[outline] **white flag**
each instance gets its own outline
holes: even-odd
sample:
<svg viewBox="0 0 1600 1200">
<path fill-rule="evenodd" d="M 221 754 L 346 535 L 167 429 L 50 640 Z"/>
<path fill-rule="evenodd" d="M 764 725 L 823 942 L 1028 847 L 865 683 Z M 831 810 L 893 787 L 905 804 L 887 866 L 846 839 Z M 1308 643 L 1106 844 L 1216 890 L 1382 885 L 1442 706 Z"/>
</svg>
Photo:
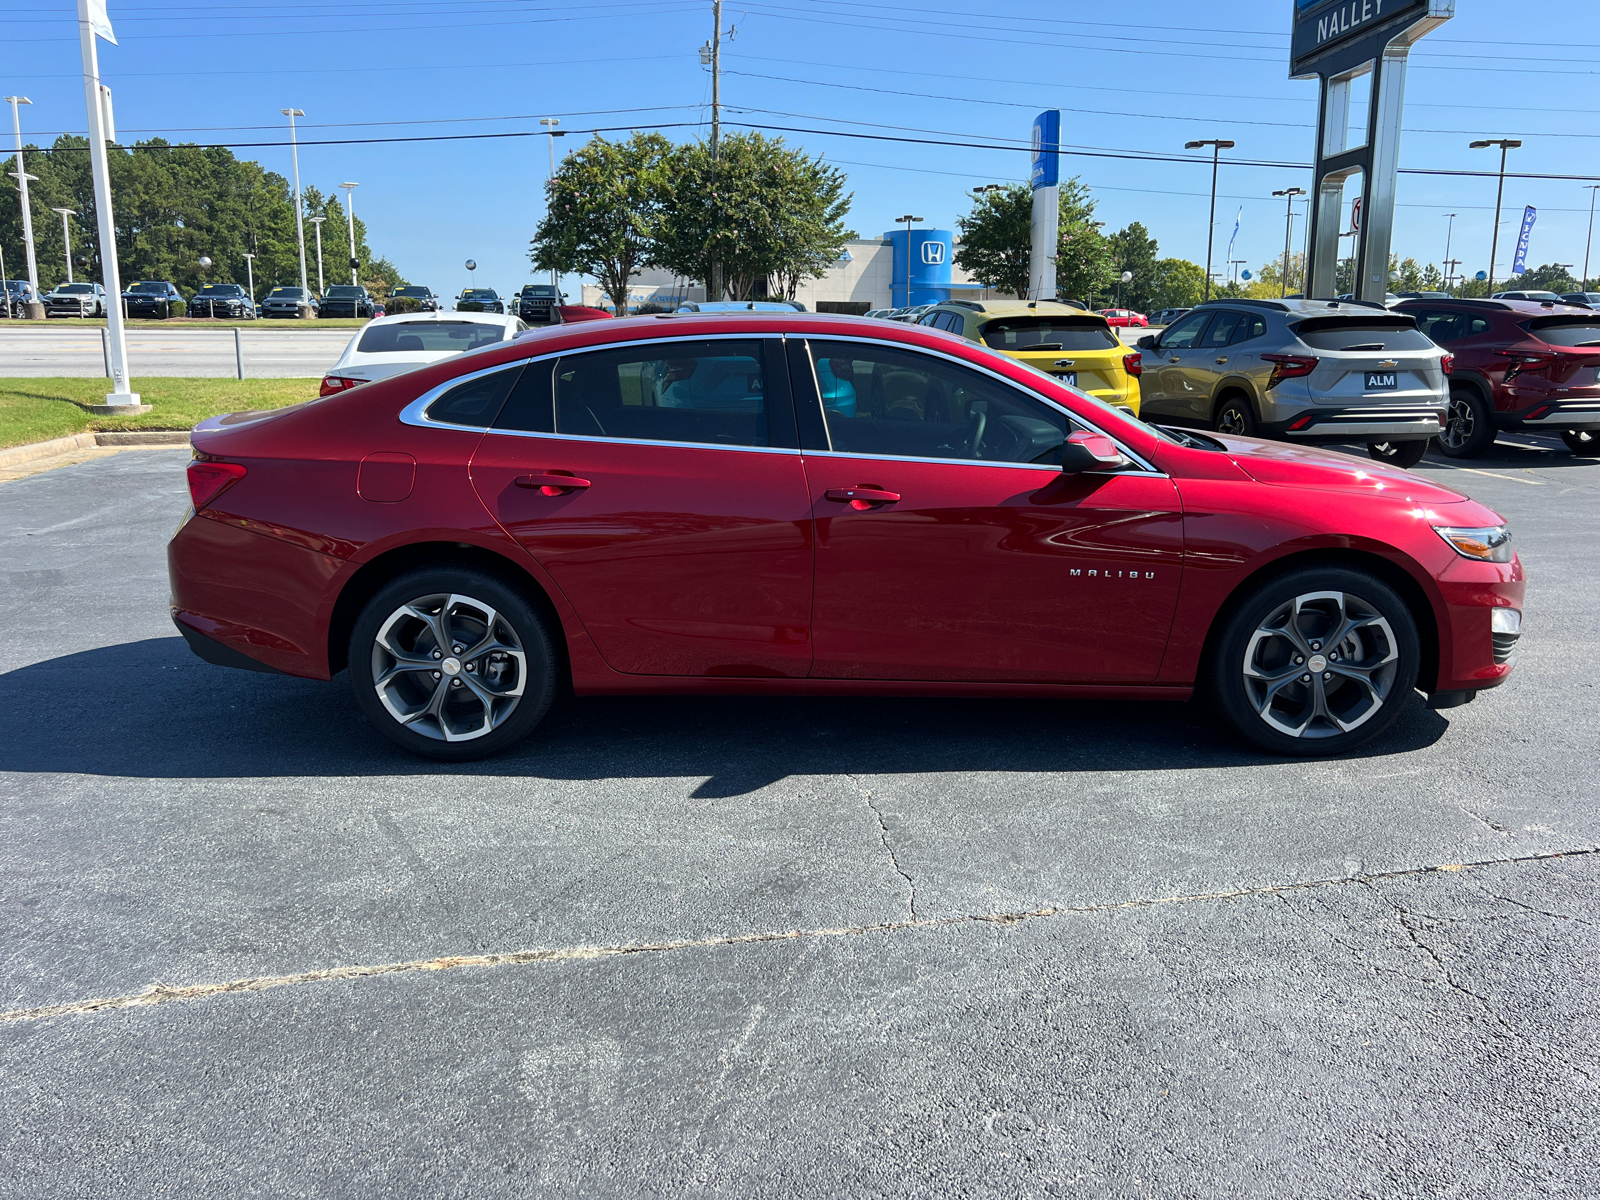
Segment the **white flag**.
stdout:
<svg viewBox="0 0 1600 1200">
<path fill-rule="evenodd" d="M 118 44 L 106 10 L 105 0 L 87 0 L 87 9 L 88 19 L 92 30 L 95 35 L 114 44 Z"/>
</svg>

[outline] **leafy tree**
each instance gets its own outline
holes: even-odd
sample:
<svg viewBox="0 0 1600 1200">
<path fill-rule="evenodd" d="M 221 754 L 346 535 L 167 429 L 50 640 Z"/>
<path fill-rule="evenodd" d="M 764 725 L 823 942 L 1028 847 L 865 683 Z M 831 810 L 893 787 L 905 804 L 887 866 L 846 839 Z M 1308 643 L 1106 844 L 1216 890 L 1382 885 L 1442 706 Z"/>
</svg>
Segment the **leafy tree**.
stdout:
<svg viewBox="0 0 1600 1200">
<path fill-rule="evenodd" d="M 720 140 L 718 156 L 714 161 L 706 141 L 680 146 L 672 154 L 665 176 L 652 262 L 682 276 L 710 281 L 714 264 L 720 264 L 728 297 L 750 299 L 758 282 L 767 281 L 770 290 L 792 298 L 802 278 L 821 277 L 854 233 L 843 225 L 853 195 L 844 193 L 845 177 L 838 169 L 786 146 L 783 140 L 755 132 L 732 134 Z"/>
<path fill-rule="evenodd" d="M 957 219 L 958 240 L 953 261 L 987 289 L 1012 293 L 1019 299 L 1026 297 L 1029 284 L 1032 190 L 1025 184 L 1012 184 L 1000 189 L 981 193 L 968 213 Z"/>
<path fill-rule="evenodd" d="M 672 152 L 671 142 L 658 133 L 635 132 L 627 141 L 613 142 L 599 136 L 566 155 L 546 186 L 547 210 L 532 239 L 530 255 L 535 269 L 594 275 L 620 315 L 626 314 L 630 284 L 642 268 L 656 261 L 656 231 L 664 190 L 664 167 Z"/>
<path fill-rule="evenodd" d="M 1506 289 L 1545 290 L 1560 294 L 1582 290 L 1578 282 L 1569 272 L 1566 266 L 1552 262 L 1512 277 L 1502 285 Z"/>
<path fill-rule="evenodd" d="M 1110 245 L 1093 220 L 1095 204 L 1088 187 L 1075 176 L 1059 185 L 1058 245 L 1056 263 L 1056 292 L 1058 296 L 1078 298 L 1093 305 L 1117 274 Z"/>
<path fill-rule="evenodd" d="M 1156 282 L 1151 291 L 1149 302 L 1151 310 L 1174 307 L 1192 307 L 1203 299 L 1205 287 L 1205 272 L 1203 267 L 1190 261 L 1174 258 L 1162 258 L 1155 263 Z"/>
<path fill-rule="evenodd" d="M 1158 259 L 1158 244 L 1142 223 L 1135 221 L 1107 238 L 1111 250 L 1114 275 L 1118 277 L 1124 272 L 1129 272 L 1134 277 L 1120 290 L 1121 304 L 1139 311 L 1149 311 L 1151 291 L 1156 281 L 1156 263 Z"/>
</svg>

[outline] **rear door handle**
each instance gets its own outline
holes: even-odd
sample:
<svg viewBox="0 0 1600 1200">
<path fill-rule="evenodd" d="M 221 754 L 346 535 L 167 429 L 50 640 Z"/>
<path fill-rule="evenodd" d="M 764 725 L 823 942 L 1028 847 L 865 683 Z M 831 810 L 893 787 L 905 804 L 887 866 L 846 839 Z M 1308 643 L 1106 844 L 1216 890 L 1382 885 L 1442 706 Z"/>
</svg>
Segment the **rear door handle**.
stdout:
<svg viewBox="0 0 1600 1200">
<path fill-rule="evenodd" d="M 1180 356 L 1174 355 L 1168 358 L 1168 363 L 1178 363 L 1180 360 Z"/>
<path fill-rule="evenodd" d="M 545 496 L 555 496 L 592 487 L 589 480 L 576 477 L 566 472 L 552 471 L 515 477 L 513 482 L 518 488 L 539 489 Z"/>
<path fill-rule="evenodd" d="M 1214 360 L 1217 365 L 1225 364 L 1228 360 L 1226 356 L 1218 357 Z"/>
<path fill-rule="evenodd" d="M 878 505 L 895 503 L 901 499 L 900 494 L 872 487 L 859 486 L 854 488 L 829 489 L 823 494 L 826 500 L 843 503 L 849 503 L 854 510 L 864 511 Z"/>
</svg>

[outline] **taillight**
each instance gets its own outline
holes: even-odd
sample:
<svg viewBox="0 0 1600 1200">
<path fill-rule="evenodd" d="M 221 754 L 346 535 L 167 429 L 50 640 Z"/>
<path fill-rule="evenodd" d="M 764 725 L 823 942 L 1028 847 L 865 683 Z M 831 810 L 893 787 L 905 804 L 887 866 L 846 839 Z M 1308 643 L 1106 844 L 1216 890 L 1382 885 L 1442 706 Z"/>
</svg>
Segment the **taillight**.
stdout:
<svg viewBox="0 0 1600 1200">
<path fill-rule="evenodd" d="M 188 465 L 187 478 L 194 508 L 198 512 L 214 501 L 229 487 L 245 476 L 248 470 L 242 465 L 212 460 L 196 459 Z"/>
<path fill-rule="evenodd" d="M 1440 366 L 1442 371 L 1445 376 L 1449 376 L 1453 374 L 1454 362 L 1454 357 L 1450 354 L 1444 354 L 1440 361 Z"/>
<path fill-rule="evenodd" d="M 1263 353 L 1260 357 L 1265 361 L 1274 364 L 1267 386 L 1269 390 L 1276 387 L 1285 379 L 1309 375 L 1318 365 L 1319 359 L 1315 357 L 1268 353 Z"/>
<path fill-rule="evenodd" d="M 1140 377 L 1142 373 L 1142 357 L 1140 353 L 1134 352 L 1124 356 L 1122 362 L 1127 375 L 1136 378 Z"/>
<path fill-rule="evenodd" d="M 368 380 L 330 375 L 322 379 L 319 395 L 324 397 L 350 389 L 366 382 Z"/>
<path fill-rule="evenodd" d="M 1535 371 L 1556 361 L 1557 355 L 1501 350 L 1495 354 L 1511 361 L 1506 370 L 1503 382 L 1509 382 L 1518 375 Z"/>
</svg>

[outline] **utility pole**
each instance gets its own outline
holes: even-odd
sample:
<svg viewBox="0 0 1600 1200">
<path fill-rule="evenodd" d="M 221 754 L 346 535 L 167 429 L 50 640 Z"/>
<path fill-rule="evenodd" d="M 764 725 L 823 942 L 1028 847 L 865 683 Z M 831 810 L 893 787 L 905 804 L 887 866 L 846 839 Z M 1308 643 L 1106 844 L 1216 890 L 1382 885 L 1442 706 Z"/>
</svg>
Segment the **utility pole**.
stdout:
<svg viewBox="0 0 1600 1200">
<path fill-rule="evenodd" d="M 897 223 L 904 222 L 907 226 L 906 257 L 906 283 L 907 287 L 905 307 L 909 309 L 912 303 L 911 298 L 912 271 L 911 254 L 911 240 L 912 224 L 922 222 L 924 217 L 907 214 L 895 219 Z"/>
<path fill-rule="evenodd" d="M 319 287 L 318 291 L 319 295 L 325 293 L 323 255 L 321 235 L 321 225 L 327 219 L 325 215 L 317 215 L 306 219 L 315 225 L 315 234 Z"/>
<path fill-rule="evenodd" d="M 247 263 L 247 269 L 250 299 L 253 308 L 256 302 L 253 280 L 253 260 L 257 255 L 248 251 L 244 255 Z"/>
<path fill-rule="evenodd" d="M 283 108 L 280 112 L 289 118 L 292 151 L 294 196 L 299 267 L 300 286 L 303 291 L 308 291 L 307 264 L 303 227 L 304 221 L 298 164 L 297 137 L 295 126 L 295 117 L 305 115 L 304 111 L 294 108 Z"/>
<path fill-rule="evenodd" d="M 1287 282 L 1289 273 L 1290 251 L 1292 232 L 1292 208 L 1295 197 L 1307 194 L 1305 189 L 1298 187 L 1292 187 L 1287 189 L 1272 191 L 1273 197 L 1282 196 L 1286 198 L 1286 223 L 1284 261 L 1281 280 L 1280 297 L 1286 296 Z"/>
<path fill-rule="evenodd" d="M 16 170 L 14 174 L 18 181 L 22 223 L 29 284 L 34 302 L 38 302 L 39 296 L 38 277 L 28 189 L 28 182 L 34 178 L 26 173 L 23 156 L 23 144 L 20 129 L 19 105 L 32 103 L 30 98 L 19 96 L 9 96 L 4 99 L 12 106 L 16 145 Z"/>
<path fill-rule="evenodd" d="M 1589 290 L 1589 251 L 1595 243 L 1595 192 L 1600 192 L 1600 184 L 1589 184 L 1589 239 L 1584 244 L 1584 279 L 1581 290 L 1585 291 Z M 18 153 L 18 162 L 22 163 L 22 155 Z M 17 170 L 22 170 L 20 165 Z"/>
<path fill-rule="evenodd" d="M 1454 261 L 1450 258 L 1453 233 L 1453 222 L 1458 214 L 1449 212 L 1447 224 L 1447 238 L 1446 253 L 1444 258 L 1445 280 L 1445 291 L 1449 290 Z"/>
<path fill-rule="evenodd" d="M 356 243 L 353 210 L 353 191 L 360 184 L 353 182 L 345 182 L 338 185 L 347 191 L 347 220 L 349 232 L 351 275 L 351 285 L 358 284 L 357 274 L 358 270 L 357 265 Z"/>
<path fill-rule="evenodd" d="M 1215 218 L 1215 205 L 1220 149 L 1235 147 L 1235 141 L 1210 139 L 1192 141 L 1185 143 L 1185 149 L 1193 149 L 1208 146 L 1213 147 L 1213 171 L 1210 202 L 1210 213 L 1208 225 L 1208 243 L 1206 267 L 1205 299 L 1210 300 L 1212 275 L 1211 271 Z"/>
<path fill-rule="evenodd" d="M 713 206 L 717 205 L 718 167 L 720 160 L 720 72 L 721 0 L 713 0 L 714 30 L 709 45 L 702 49 L 702 62 L 710 65 L 712 79 L 710 152 L 713 166 Z M 707 281 L 709 300 L 721 301 L 724 292 L 723 271 L 720 259 L 714 259 L 710 267 L 710 277 Z"/>
<path fill-rule="evenodd" d="M 73 268 L 70 237 L 69 217 L 78 215 L 77 211 L 64 207 L 58 207 L 51 210 L 61 215 L 62 219 L 65 255 L 67 279 L 68 284 L 75 282 Z"/>
<path fill-rule="evenodd" d="M 549 135 L 549 171 L 548 180 L 553 184 L 555 166 L 554 159 L 554 139 L 558 136 L 565 136 L 565 131 L 558 131 L 555 127 L 560 124 L 560 120 L 551 118 L 541 118 L 539 123 L 547 128 Z M 557 291 L 556 304 L 560 304 L 559 283 L 559 274 L 556 268 L 551 268 L 551 282 Z M 547 212 L 548 208 L 548 186 L 547 188 Z"/>
<path fill-rule="evenodd" d="M 1497 145 L 1501 150 L 1501 158 L 1490 259 L 1487 275 L 1487 295 L 1492 295 L 1495 281 L 1495 263 L 1503 193 L 1507 152 L 1510 149 L 1522 147 L 1522 141 L 1515 139 L 1487 139 L 1470 142 L 1469 148 L 1485 148 Z"/>
</svg>

